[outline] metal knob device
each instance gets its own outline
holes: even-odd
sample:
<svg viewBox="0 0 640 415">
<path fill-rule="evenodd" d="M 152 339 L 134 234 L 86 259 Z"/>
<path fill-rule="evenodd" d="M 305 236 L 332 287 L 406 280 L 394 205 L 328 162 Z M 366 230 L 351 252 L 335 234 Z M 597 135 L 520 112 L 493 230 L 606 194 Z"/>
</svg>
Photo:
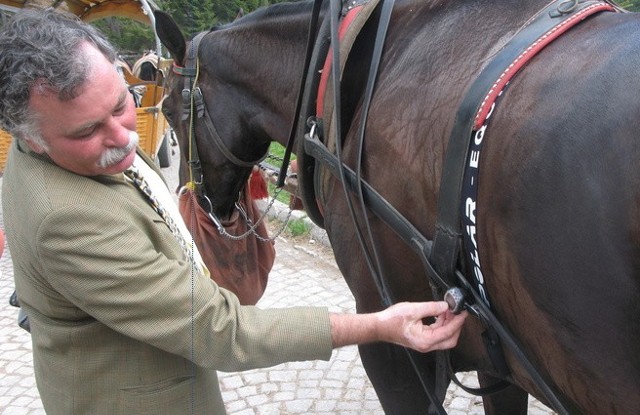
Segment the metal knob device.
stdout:
<svg viewBox="0 0 640 415">
<path fill-rule="evenodd" d="M 463 310 L 464 306 L 464 293 L 460 288 L 456 287 L 452 287 L 446 291 L 444 296 L 444 300 L 448 305 L 450 310 L 455 314 L 459 314 Z"/>
</svg>

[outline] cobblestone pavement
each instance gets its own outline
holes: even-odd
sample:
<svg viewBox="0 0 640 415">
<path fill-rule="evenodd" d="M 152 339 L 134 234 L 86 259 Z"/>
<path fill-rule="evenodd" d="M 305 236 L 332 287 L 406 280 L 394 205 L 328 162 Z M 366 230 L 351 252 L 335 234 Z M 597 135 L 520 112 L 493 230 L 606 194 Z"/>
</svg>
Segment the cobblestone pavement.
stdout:
<svg viewBox="0 0 640 415">
<path fill-rule="evenodd" d="M 318 414 L 351 415 L 372 415 L 384 413 L 361 364 L 356 347 L 345 347 L 334 352 L 330 362 L 319 361 L 288 363 L 265 369 L 234 373 L 220 373 L 221 387 L 229 414 L 238 415 Z M 337 268 L 330 252 L 323 243 L 311 241 L 295 241 L 279 237 L 276 241 L 277 257 L 265 294 L 258 305 L 262 307 L 283 307 L 299 305 L 326 305 L 333 311 L 354 311 L 354 302 Z M 30 336 L 16 325 L 17 310 L 8 304 L 8 299 L 14 288 L 10 252 L 6 250 L 0 261 L 0 378 L 0 415 L 29 415 L 44 414 L 33 374 Z M 483 414 L 480 399 L 467 394 L 456 387 L 450 387 L 444 406 L 450 415 Z M 535 400 L 530 400 L 530 415 L 546 415 L 554 413 Z M 476 384 L 473 372 L 462 375 L 463 382 L 468 385 Z M 172 168 L 165 172 L 170 178 L 175 177 Z M 0 206 L 0 228 L 3 226 Z"/>
</svg>

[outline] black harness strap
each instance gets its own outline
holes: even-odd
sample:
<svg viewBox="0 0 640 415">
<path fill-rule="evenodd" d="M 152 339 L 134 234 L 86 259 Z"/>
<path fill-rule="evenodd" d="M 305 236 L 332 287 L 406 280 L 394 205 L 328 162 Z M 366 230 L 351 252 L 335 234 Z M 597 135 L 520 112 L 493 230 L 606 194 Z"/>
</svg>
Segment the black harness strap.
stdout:
<svg viewBox="0 0 640 415">
<path fill-rule="evenodd" d="M 454 277 L 458 262 L 461 241 L 460 198 L 467 157 L 476 114 L 496 81 L 516 59 L 526 51 L 535 41 L 579 11 L 595 4 L 606 4 L 602 1 L 555 0 L 535 15 L 503 48 L 480 73 L 467 92 L 457 113 L 445 156 L 439 193 L 437 222 L 433 248 L 430 259 L 437 271 L 452 284 L 456 283 Z M 568 3 L 575 3 L 575 8 L 567 8 Z"/>
<path fill-rule="evenodd" d="M 308 69 L 302 102 L 303 107 L 300 112 L 297 125 L 296 137 L 304 137 L 310 126 L 308 122 L 310 115 L 315 114 L 315 107 L 321 75 L 321 70 L 330 46 L 330 19 L 325 18 L 320 27 L 313 50 L 310 67 Z M 305 151 L 305 140 L 298 140 L 295 144 L 298 164 L 298 187 L 297 191 L 309 218 L 319 227 L 324 228 L 324 218 L 317 202 L 315 180 L 316 160 Z"/>
<path fill-rule="evenodd" d="M 293 150 L 296 134 L 299 131 L 298 126 L 302 104 L 305 94 L 305 87 L 307 83 L 307 78 L 312 59 L 317 29 L 321 7 L 323 0 L 314 0 L 308 35 L 303 75 L 301 82 L 294 116 L 290 134 L 287 143 L 276 186 L 280 188 L 284 186 L 291 155 Z"/>
</svg>

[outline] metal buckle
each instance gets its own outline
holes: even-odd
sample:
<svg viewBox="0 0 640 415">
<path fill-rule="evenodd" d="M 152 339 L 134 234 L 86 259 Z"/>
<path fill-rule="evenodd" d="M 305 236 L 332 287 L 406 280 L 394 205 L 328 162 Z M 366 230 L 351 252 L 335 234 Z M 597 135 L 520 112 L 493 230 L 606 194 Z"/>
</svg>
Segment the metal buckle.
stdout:
<svg viewBox="0 0 640 415">
<path fill-rule="evenodd" d="M 183 121 L 187 120 L 190 114 L 191 110 L 191 91 L 186 88 L 181 91 L 181 93 L 183 106 L 182 121 Z"/>
</svg>

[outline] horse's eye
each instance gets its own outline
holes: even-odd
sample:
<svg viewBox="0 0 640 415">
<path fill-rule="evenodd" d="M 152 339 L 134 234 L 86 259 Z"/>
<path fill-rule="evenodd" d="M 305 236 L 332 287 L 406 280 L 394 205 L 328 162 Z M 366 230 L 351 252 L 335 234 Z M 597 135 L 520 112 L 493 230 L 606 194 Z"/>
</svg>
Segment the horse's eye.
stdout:
<svg viewBox="0 0 640 415">
<path fill-rule="evenodd" d="M 163 105 L 161 111 L 162 109 L 162 112 L 167 119 L 171 119 L 172 112 L 171 111 L 166 105 Z"/>
</svg>

